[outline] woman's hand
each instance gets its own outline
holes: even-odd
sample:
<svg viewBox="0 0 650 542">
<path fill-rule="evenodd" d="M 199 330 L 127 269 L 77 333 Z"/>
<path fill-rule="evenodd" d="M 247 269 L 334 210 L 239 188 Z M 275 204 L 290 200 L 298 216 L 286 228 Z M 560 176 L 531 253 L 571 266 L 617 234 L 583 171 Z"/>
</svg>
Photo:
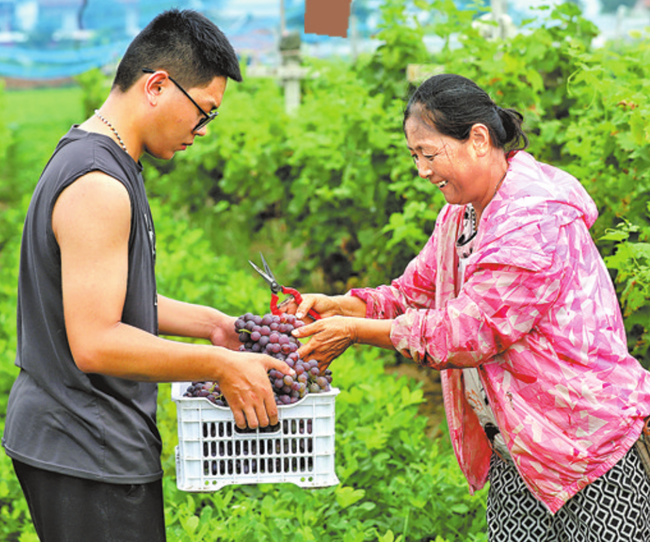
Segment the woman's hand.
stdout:
<svg viewBox="0 0 650 542">
<path fill-rule="evenodd" d="M 364 301 L 359 298 L 347 295 L 331 296 L 327 296 L 323 294 L 304 294 L 302 297 L 302 302 L 298 305 L 292 297 L 288 298 L 278 306 L 284 312 L 294 314 L 300 319 L 304 321 L 311 309 L 315 310 L 322 318 L 329 318 L 335 316 L 352 316 L 361 318 L 365 317 L 366 311 L 366 305 Z"/>
<path fill-rule="evenodd" d="M 296 338 L 311 337 L 309 341 L 299 348 L 298 352 L 304 360 L 314 359 L 318 360 L 321 372 L 325 370 L 335 358 L 342 354 L 353 343 L 370 345 L 394 351 L 395 348 L 391 341 L 390 334 L 393 320 L 379 320 L 342 316 L 335 316 L 319 320 L 307 325 L 295 329 L 292 333 Z"/>
<path fill-rule="evenodd" d="M 339 316 L 332 316 L 295 329 L 292 333 L 296 338 L 310 337 L 309 341 L 299 348 L 298 352 L 303 360 L 317 359 L 321 373 L 330 365 L 333 360 L 339 356 L 352 344 L 357 341 L 357 333 L 355 325 L 357 319 Z"/>
<path fill-rule="evenodd" d="M 302 297 L 302 302 L 299 306 L 293 297 L 286 298 L 282 303 L 278 305 L 281 311 L 291 314 L 295 314 L 298 319 L 303 320 L 308 317 L 309 311 L 313 309 L 323 318 L 327 318 L 333 316 L 343 314 L 342 309 L 335 297 L 330 297 L 323 294 L 304 294 Z"/>
</svg>

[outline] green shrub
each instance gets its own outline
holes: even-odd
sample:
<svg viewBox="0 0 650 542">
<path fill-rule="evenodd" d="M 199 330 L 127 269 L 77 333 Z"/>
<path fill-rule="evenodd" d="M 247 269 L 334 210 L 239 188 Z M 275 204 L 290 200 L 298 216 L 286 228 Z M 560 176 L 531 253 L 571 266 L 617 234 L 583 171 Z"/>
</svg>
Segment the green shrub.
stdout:
<svg viewBox="0 0 650 542">
<path fill-rule="evenodd" d="M 96 109 L 102 105 L 110 90 L 112 79 L 107 76 L 101 69 L 95 68 L 79 75 L 73 78 L 83 91 L 82 98 L 82 105 L 84 118 L 91 117 Z"/>
<path fill-rule="evenodd" d="M 614 243 L 615 248 L 612 254 L 604 258 L 609 269 L 615 271 L 615 279 L 623 312 L 628 338 L 629 349 L 642 363 L 646 368 L 650 368 L 650 331 L 648 322 L 650 322 L 650 229 L 647 225 L 642 228 L 638 225 L 623 221 L 617 227 L 606 232 L 601 238 L 601 242 L 610 241 Z M 648 211 L 650 218 L 650 204 L 646 203 Z"/>
</svg>

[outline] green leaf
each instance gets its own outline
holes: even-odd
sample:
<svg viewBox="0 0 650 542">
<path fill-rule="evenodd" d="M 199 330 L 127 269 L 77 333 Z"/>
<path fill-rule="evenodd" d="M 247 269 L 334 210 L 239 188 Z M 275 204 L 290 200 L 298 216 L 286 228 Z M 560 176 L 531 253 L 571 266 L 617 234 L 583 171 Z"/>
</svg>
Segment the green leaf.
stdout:
<svg viewBox="0 0 650 542">
<path fill-rule="evenodd" d="M 625 241 L 629 236 L 629 232 L 620 230 L 607 230 L 605 234 L 600 236 L 599 239 L 601 241 L 613 241 L 618 242 Z"/>
<path fill-rule="evenodd" d="M 467 514 L 469 511 L 469 507 L 463 503 L 459 503 L 451 506 L 450 509 L 453 513 L 458 514 Z"/>
<path fill-rule="evenodd" d="M 199 525 L 199 518 L 196 516 L 191 516 L 182 521 L 183 527 L 187 533 L 192 534 L 195 532 Z"/>
<path fill-rule="evenodd" d="M 362 499 L 365 495 L 365 490 L 361 489 L 356 490 L 350 487 L 341 486 L 336 489 L 335 493 L 337 502 L 341 508 L 345 509 Z"/>
</svg>

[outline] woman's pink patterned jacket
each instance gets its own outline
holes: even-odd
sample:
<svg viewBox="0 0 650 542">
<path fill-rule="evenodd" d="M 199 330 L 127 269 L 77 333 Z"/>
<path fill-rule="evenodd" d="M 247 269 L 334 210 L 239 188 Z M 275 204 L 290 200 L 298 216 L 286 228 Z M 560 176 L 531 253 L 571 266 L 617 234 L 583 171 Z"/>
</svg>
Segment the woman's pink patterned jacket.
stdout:
<svg viewBox="0 0 650 542">
<path fill-rule="evenodd" d="M 497 195 L 484 210 L 473 254 L 469 257 L 461 290 L 456 289 L 458 265 L 455 243 L 465 207 L 447 204 L 440 213 L 432 236 L 420 254 L 408 266 L 403 275 L 389 285 L 373 289 L 356 289 L 349 292 L 367 301 L 367 318 L 394 319 L 390 337 L 397 350 L 419 363 L 441 370 L 445 409 L 455 453 L 472 491 L 482 488 L 487 480 L 491 448 L 472 410 L 464 398 L 461 367 L 476 366 L 503 435 L 520 474 L 534 495 L 554 513 L 574 494 L 607 471 L 623 457 L 640 435 L 644 418 L 650 415 L 650 376 L 628 352 L 622 318 L 610 277 L 588 231 L 597 218 L 596 206 L 580 183 L 567 173 L 534 160 L 527 152 L 519 152 L 511 159 L 509 170 Z"/>
</svg>

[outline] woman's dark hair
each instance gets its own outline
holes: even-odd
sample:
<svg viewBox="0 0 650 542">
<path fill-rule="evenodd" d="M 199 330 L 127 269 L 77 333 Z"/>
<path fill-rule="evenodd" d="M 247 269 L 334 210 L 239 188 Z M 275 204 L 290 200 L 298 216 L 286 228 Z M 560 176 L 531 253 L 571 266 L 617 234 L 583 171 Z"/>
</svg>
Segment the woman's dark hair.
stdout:
<svg viewBox="0 0 650 542">
<path fill-rule="evenodd" d="M 162 13 L 152 20 L 135 38 L 127 49 L 118 67 L 113 85 L 123 91 L 127 91 L 143 74 L 141 69 L 165 70 L 185 88 L 203 87 L 209 84 L 215 77 L 222 76 L 241 82 L 242 78 L 237 56 L 230 42 L 217 26 L 204 16 L 195 11 L 171 9 Z"/>
<path fill-rule="evenodd" d="M 404 113 L 404 127 L 409 118 L 416 116 L 442 134 L 463 141 L 468 138 L 473 125 L 480 123 L 487 127 L 494 145 L 507 151 L 525 149 L 529 142 L 522 128 L 523 117 L 517 110 L 500 108 L 484 90 L 471 80 L 461 76 L 452 74 L 439 74 L 431 77 L 419 86 L 410 99 Z"/>
</svg>

